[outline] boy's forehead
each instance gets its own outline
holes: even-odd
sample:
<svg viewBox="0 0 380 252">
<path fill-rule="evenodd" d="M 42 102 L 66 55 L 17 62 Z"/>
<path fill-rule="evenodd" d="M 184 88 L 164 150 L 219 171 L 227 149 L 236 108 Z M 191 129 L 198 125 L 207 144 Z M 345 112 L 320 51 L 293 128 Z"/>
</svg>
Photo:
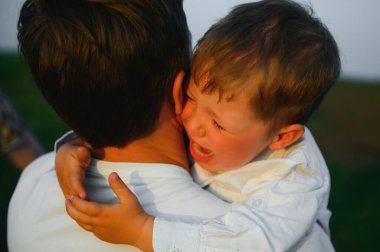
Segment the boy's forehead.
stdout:
<svg viewBox="0 0 380 252">
<path fill-rule="evenodd" d="M 212 89 L 205 89 L 205 83 L 197 83 L 192 79 L 188 88 L 191 93 L 196 92 L 194 93 L 199 93 L 203 96 L 214 101 L 218 104 L 225 103 L 229 103 L 240 104 L 236 108 L 236 110 L 242 110 L 246 112 L 251 116 L 249 117 L 255 117 L 254 114 L 255 114 L 252 108 L 251 99 L 251 95 L 247 92 L 236 90 L 231 89 L 227 90 L 223 90 L 220 86 L 216 86 Z"/>
<path fill-rule="evenodd" d="M 222 88 L 222 86 L 213 81 L 208 78 L 204 78 L 200 80 L 196 81 L 192 78 L 189 87 L 189 89 L 196 89 L 196 90 L 204 95 L 213 96 L 217 96 L 217 102 L 223 102 L 221 101 L 229 102 L 235 99 L 239 94 L 235 92 L 232 90 L 226 90 Z"/>
<path fill-rule="evenodd" d="M 256 76 L 244 77 L 235 79 L 231 78 L 216 78 L 208 73 L 206 73 L 200 76 L 191 76 L 191 82 L 200 92 L 204 94 L 213 95 L 217 94 L 221 100 L 227 101 L 227 102 L 236 100 L 236 99 L 249 101 L 257 94 L 259 87 L 259 80 Z"/>
</svg>

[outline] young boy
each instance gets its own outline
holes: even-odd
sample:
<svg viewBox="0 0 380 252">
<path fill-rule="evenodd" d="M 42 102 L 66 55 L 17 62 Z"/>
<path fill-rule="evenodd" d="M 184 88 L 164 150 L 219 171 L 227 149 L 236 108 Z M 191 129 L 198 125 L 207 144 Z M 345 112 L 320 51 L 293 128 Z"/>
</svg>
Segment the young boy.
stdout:
<svg viewBox="0 0 380 252">
<path fill-rule="evenodd" d="M 232 204 L 230 212 L 223 216 L 200 223 L 184 223 L 178 220 L 155 218 L 154 227 L 148 227 L 153 234 L 153 246 L 156 251 L 166 251 L 171 248 L 175 251 L 265 251 L 334 251 L 329 236 L 328 222 L 331 214 L 327 207 L 330 184 L 328 170 L 321 154 L 309 131 L 303 126 L 336 80 L 340 71 L 340 61 L 336 43 L 326 27 L 299 5 L 290 1 L 269 0 L 238 6 L 209 30 L 200 41 L 193 58 L 192 76 L 186 91 L 181 118 L 189 138 L 189 149 L 195 161 L 193 177 L 203 187 Z M 127 237 L 130 227 L 146 233 L 146 227 L 135 226 L 136 221 L 147 217 L 136 199 L 114 173 L 110 178 L 110 183 L 121 203 L 114 205 L 104 205 L 85 201 L 77 197 L 71 197 L 66 201 L 68 213 L 85 229 L 91 231 L 101 239 L 112 242 L 112 236 Z M 69 161 L 65 164 L 58 164 L 58 170 L 69 170 L 73 162 L 79 167 L 77 159 L 65 156 Z M 81 157 L 84 153 L 82 148 L 76 158 L 87 163 L 88 158 Z M 70 154 L 76 156 L 77 150 L 66 146 Z M 84 199 L 83 190 L 78 190 Z"/>
</svg>

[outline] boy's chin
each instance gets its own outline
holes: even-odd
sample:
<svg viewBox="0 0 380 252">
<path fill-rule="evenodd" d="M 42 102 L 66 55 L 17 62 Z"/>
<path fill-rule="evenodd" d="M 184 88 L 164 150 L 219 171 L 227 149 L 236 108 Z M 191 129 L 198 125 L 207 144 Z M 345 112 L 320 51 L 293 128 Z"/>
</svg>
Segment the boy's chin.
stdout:
<svg viewBox="0 0 380 252">
<path fill-rule="evenodd" d="M 226 168 L 222 165 L 218 164 L 215 162 L 209 162 L 205 163 L 199 162 L 198 163 L 202 169 L 212 173 L 220 173 L 225 172 L 231 170 L 235 169 L 233 168 Z M 224 168 L 222 170 L 221 167 L 223 167 Z"/>
</svg>

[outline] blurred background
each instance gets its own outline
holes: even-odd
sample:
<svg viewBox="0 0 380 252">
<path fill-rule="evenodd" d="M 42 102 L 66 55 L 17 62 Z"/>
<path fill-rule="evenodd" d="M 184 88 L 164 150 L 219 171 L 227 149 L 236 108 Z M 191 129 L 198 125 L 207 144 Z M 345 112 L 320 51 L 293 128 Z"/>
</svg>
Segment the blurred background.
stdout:
<svg viewBox="0 0 380 252">
<path fill-rule="evenodd" d="M 298 0 L 313 8 L 316 14 L 328 27 L 336 39 L 341 51 L 343 67 L 343 73 L 339 82 L 330 92 L 308 125 L 317 140 L 330 168 L 332 184 L 329 207 L 333 213 L 330 224 L 332 240 L 337 251 L 376 251 L 378 247 L 377 237 L 380 220 L 378 213 L 380 213 L 380 88 L 380 15 L 377 14 L 380 9 L 380 1 L 374 0 L 355 1 L 351 0 Z M 60 120 L 44 100 L 35 86 L 27 67 L 17 52 L 16 25 L 22 0 L 1 0 L 0 5 L 0 90 L 8 96 L 23 119 L 41 143 L 46 151 L 52 151 L 54 140 L 68 130 L 67 126 Z M 183 0 L 193 38 L 194 45 L 210 25 L 226 14 L 234 5 L 251 1 L 227 0 Z M 6 240 L 6 220 L 8 204 L 20 174 L 6 156 L 0 156 L 0 251 L 7 251 Z"/>
</svg>

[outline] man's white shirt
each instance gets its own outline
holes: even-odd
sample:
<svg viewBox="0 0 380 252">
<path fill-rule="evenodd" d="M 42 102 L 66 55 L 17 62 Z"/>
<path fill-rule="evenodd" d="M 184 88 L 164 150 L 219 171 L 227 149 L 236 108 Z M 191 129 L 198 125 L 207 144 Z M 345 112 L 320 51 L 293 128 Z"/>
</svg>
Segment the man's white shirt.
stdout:
<svg viewBox="0 0 380 252">
<path fill-rule="evenodd" d="M 140 251 L 132 246 L 110 244 L 100 240 L 91 233 L 84 230 L 67 215 L 65 208 L 65 200 L 57 180 L 54 164 L 55 160 L 55 153 L 49 153 L 37 159 L 22 173 L 10 203 L 8 213 L 8 246 L 10 252 L 73 251 L 104 251 Z M 198 223 L 206 218 L 211 218 L 225 213 L 229 210 L 229 205 L 217 198 L 194 183 L 190 175 L 182 168 L 174 165 L 145 163 L 115 163 L 93 160 L 91 166 L 86 175 L 86 186 L 90 199 L 100 202 L 107 203 L 117 202 L 117 198 L 109 187 L 108 182 L 108 175 L 112 172 L 117 172 L 130 188 L 138 197 L 145 210 L 152 215 L 193 223 Z"/>
</svg>

